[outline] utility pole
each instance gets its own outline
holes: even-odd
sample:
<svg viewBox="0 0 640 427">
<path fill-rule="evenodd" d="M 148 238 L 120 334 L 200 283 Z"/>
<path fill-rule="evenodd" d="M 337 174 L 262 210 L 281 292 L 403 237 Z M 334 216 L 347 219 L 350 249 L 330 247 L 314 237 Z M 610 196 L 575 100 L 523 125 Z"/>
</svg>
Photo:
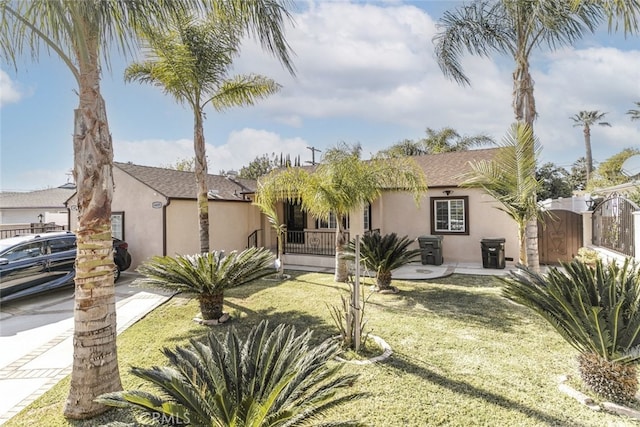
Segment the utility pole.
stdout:
<svg viewBox="0 0 640 427">
<path fill-rule="evenodd" d="M 309 164 L 314 165 L 316 164 L 315 159 L 315 152 L 321 152 L 321 150 L 314 147 L 309 147 L 308 145 L 307 149 L 311 150 L 312 154 L 312 162 L 306 161 L 306 163 L 311 163 Z"/>
</svg>

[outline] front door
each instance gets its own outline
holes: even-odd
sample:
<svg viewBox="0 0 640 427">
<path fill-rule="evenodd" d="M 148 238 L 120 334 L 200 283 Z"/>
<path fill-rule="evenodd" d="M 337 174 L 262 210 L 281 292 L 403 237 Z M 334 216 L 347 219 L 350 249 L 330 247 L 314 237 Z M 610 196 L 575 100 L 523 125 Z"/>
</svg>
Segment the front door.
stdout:
<svg viewBox="0 0 640 427">
<path fill-rule="evenodd" d="M 300 203 L 286 202 L 285 205 L 285 212 L 287 228 L 287 243 L 293 243 L 304 244 L 304 229 L 306 225 L 306 213 L 303 211 Z"/>
<path fill-rule="evenodd" d="M 578 249 L 583 246 L 583 237 L 582 216 L 575 212 L 563 210 L 551 210 L 544 214 L 544 221 L 538 224 L 539 255 L 541 264 L 557 264 L 561 261 L 566 262 L 570 262 L 578 253 Z"/>
</svg>

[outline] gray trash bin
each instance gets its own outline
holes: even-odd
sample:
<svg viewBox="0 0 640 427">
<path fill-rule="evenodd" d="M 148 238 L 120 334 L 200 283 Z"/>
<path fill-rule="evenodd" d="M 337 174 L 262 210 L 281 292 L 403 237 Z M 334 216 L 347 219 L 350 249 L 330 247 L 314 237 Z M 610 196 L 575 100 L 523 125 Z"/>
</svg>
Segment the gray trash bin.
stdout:
<svg viewBox="0 0 640 427">
<path fill-rule="evenodd" d="M 505 267 L 505 238 L 488 238 L 481 240 L 481 244 L 483 268 L 504 269 Z"/>
<path fill-rule="evenodd" d="M 442 248 L 442 244 L 443 236 L 439 235 L 440 236 L 422 236 L 418 237 L 418 241 L 421 251 L 421 262 L 423 265 L 427 264 L 436 265 L 440 265 L 443 263 Z"/>
</svg>

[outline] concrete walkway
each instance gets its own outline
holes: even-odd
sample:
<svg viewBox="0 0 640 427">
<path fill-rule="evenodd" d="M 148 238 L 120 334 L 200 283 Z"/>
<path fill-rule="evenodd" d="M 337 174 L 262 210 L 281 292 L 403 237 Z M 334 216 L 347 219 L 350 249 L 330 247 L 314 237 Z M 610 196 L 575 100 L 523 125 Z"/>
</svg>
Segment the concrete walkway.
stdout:
<svg viewBox="0 0 640 427">
<path fill-rule="evenodd" d="M 483 268 L 481 263 L 444 263 L 441 265 L 424 265 L 419 262 L 414 262 L 397 269 L 392 272 L 393 279 L 412 280 L 425 280 L 448 276 L 452 274 L 485 275 L 489 276 L 506 275 L 515 267 L 513 263 L 508 263 L 505 269 L 487 269 Z M 320 272 L 333 274 L 335 268 L 313 267 L 292 265 L 286 264 L 284 269 L 291 270 Z"/>
<path fill-rule="evenodd" d="M 0 426 L 48 390 L 60 380 L 71 373 L 73 348 L 73 288 L 68 288 L 37 296 L 9 302 L 0 306 L 0 388 Z M 155 290 L 151 291 L 129 286 L 137 276 L 133 273 L 123 272 L 121 278 L 116 285 L 116 304 L 118 331 L 120 333 L 165 301 L 170 296 Z"/>
<path fill-rule="evenodd" d="M 70 373 L 73 350 L 73 289 L 69 288 L 4 304 L 0 308 L 0 394 L 0 426 Z M 129 286 L 136 277 L 135 273 L 124 272 L 116 285 L 116 302 L 118 333 L 123 331 L 169 298 L 168 294 Z M 420 280 L 449 276 L 454 273 L 481 275 L 503 275 L 508 273 L 510 265 L 505 270 L 485 269 L 479 264 L 463 264 L 423 265 L 417 262 L 393 271 L 393 279 Z M 291 265 L 287 265 L 285 269 L 333 273 L 333 268 L 315 268 Z"/>
</svg>

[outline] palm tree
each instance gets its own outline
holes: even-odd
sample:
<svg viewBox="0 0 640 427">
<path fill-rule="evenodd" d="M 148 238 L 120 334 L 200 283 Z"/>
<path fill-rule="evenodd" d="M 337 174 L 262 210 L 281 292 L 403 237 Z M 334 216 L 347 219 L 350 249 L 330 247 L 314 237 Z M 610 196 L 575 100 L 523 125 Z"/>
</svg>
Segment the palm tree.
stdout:
<svg viewBox="0 0 640 427">
<path fill-rule="evenodd" d="M 167 367 L 132 368 L 131 373 L 152 385 L 160 392 L 155 394 L 146 391 L 136 390 L 106 394 L 98 399 L 103 403 L 111 406 L 132 408 L 146 413 L 156 420 L 165 420 L 164 425 L 227 426 L 307 426 L 338 406 L 363 395 L 345 392 L 357 378 L 357 374 L 340 374 L 341 365 L 332 361 L 342 351 L 339 342 L 330 338 L 317 345 L 311 344 L 312 332 L 308 329 L 298 336 L 294 327 L 281 324 L 269 332 L 268 321 L 263 321 L 252 329 L 244 341 L 233 328 L 221 340 L 213 333 L 209 334 L 204 342 L 192 339 L 189 346 L 163 350 L 171 365 Z M 360 425 L 351 421 L 335 421 L 317 425 Z"/>
<path fill-rule="evenodd" d="M 363 236 L 360 242 L 360 249 L 361 261 L 365 267 L 376 272 L 376 289 L 378 292 L 383 291 L 390 291 L 397 292 L 397 289 L 391 286 L 392 275 L 392 271 L 415 260 L 420 257 L 421 251 L 420 249 L 409 250 L 408 247 L 414 242 L 406 236 L 399 238 L 396 233 L 387 234 L 382 236 L 378 233 L 368 233 Z M 347 251 L 348 254 L 355 254 L 356 246 L 355 240 L 352 240 L 349 244 Z M 351 255 L 346 259 L 354 259 Z"/>
<path fill-rule="evenodd" d="M 134 28 L 138 25 L 165 20 L 170 14 L 202 3 L 194 0 L 173 1 L 159 0 L 104 1 L 30 0 L 0 3 L 0 49 L 4 57 L 15 64 L 18 57 L 27 51 L 36 61 L 43 49 L 48 54 L 53 53 L 66 65 L 76 81 L 79 104 L 74 113 L 74 177 L 77 184 L 78 214 L 76 273 L 75 277 L 74 350 L 70 389 L 64 411 L 65 416 L 71 418 L 87 418 L 102 412 L 108 408 L 93 401 L 99 394 L 121 389 L 116 350 L 116 321 L 111 230 L 111 205 L 113 189 L 112 167 L 113 151 L 105 104 L 100 89 L 101 62 L 108 64 L 112 46 L 128 52 L 135 40 Z"/>
<path fill-rule="evenodd" d="M 303 210 L 319 219 L 328 220 L 332 214 L 336 216 L 335 263 L 335 281 L 344 283 L 347 279 L 347 265 L 342 256 L 346 242 L 346 238 L 343 228 L 343 220 L 354 210 L 362 207 L 378 198 L 384 190 L 413 192 L 416 203 L 427 188 L 423 171 L 411 158 L 381 156 L 365 162 L 360 159 L 361 147 L 357 145 L 351 147 L 343 143 L 325 151 L 322 161 L 315 169 L 289 168 L 274 171 L 260 180 L 257 198 L 261 197 L 260 192 L 267 189 L 275 194 L 274 201 L 300 201 Z"/>
<path fill-rule="evenodd" d="M 470 163 L 472 170 L 463 176 L 465 180 L 461 186 L 482 188 L 500 203 L 499 209 L 508 214 L 518 225 L 519 247 L 519 260 L 523 265 L 527 259 L 526 232 L 530 218 L 540 219 L 536 197 L 540 184 L 531 170 L 535 170 L 536 158 L 540 150 L 540 146 L 530 127 L 523 123 L 514 123 L 502 142 L 499 150 L 494 159 L 490 161 L 478 161 Z"/>
<path fill-rule="evenodd" d="M 465 151 L 476 146 L 494 144 L 493 138 L 484 135 L 470 136 L 462 136 L 452 128 L 446 127 L 437 131 L 430 128 L 426 128 L 426 138 L 419 140 L 425 149 L 426 154 L 435 154 L 448 152 Z"/>
<path fill-rule="evenodd" d="M 284 250 L 284 237 L 286 230 L 286 225 L 280 219 L 277 210 L 277 205 L 278 189 L 267 185 L 260 181 L 257 183 L 258 187 L 253 204 L 257 206 L 266 217 L 276 234 L 277 244 L 277 249 L 276 254 L 277 260 L 278 278 L 284 278 L 284 264 L 282 257 Z M 267 184 L 273 184 L 275 181 L 267 181 Z"/>
<path fill-rule="evenodd" d="M 585 141 L 587 174 L 586 179 L 588 183 L 593 171 L 593 163 L 591 145 L 591 126 L 595 125 L 611 127 L 610 123 L 602 120 L 607 113 L 603 113 L 598 111 L 580 111 L 580 112 L 569 118 L 574 121 L 574 127 L 583 127 L 584 141 Z"/>
<path fill-rule="evenodd" d="M 200 249 L 203 254 L 209 251 L 209 223 L 207 178 L 208 172 L 203 124 L 205 107 L 210 103 L 218 112 L 233 106 L 253 105 L 257 99 L 266 97 L 278 91 L 280 87 L 272 80 L 260 75 L 245 75 L 229 76 L 233 60 L 238 54 L 243 28 L 238 22 L 224 22 L 216 15 L 210 13 L 205 21 L 195 16 L 179 16 L 154 28 L 147 28 L 142 33 L 147 49 L 147 60 L 132 64 L 125 70 L 125 80 L 149 83 L 160 87 L 180 103 L 185 104 L 192 110 L 194 118 L 194 132 L 195 172 L 199 226 Z"/>
<path fill-rule="evenodd" d="M 638 386 L 636 365 L 640 359 L 640 270 L 628 257 L 621 267 L 614 262 L 604 266 L 601 260 L 596 261 L 595 267 L 578 260 L 562 264 L 560 269 L 552 268 L 545 276 L 520 267 L 507 278 L 501 278 L 506 283 L 503 292 L 507 298 L 531 308 L 551 324 L 569 344 L 581 353 L 578 358 L 580 374 L 584 382 L 599 395 L 620 403 L 634 401 Z"/>
<path fill-rule="evenodd" d="M 144 276 L 134 281 L 135 285 L 153 287 L 197 296 L 200 306 L 203 320 L 221 321 L 223 317 L 224 290 L 231 288 L 241 286 L 268 275 L 273 274 L 273 254 L 265 248 L 253 248 L 246 249 L 241 252 L 233 251 L 226 255 L 222 252 L 216 251 L 191 255 L 181 255 L 174 257 L 167 256 L 161 257 L 157 256 L 139 266 L 136 271 Z"/>
<path fill-rule="evenodd" d="M 639 109 L 631 109 L 627 111 L 627 114 L 630 115 L 630 119 L 633 120 L 640 120 L 640 106 L 640 102 L 636 101 L 635 103 L 636 105 Z"/>
<path fill-rule="evenodd" d="M 289 49 L 283 35 L 283 19 L 289 16 L 280 0 L 146 0 L 109 1 L 95 0 L 19 0 L 0 2 L 0 53 L 16 66 L 18 56 L 28 51 L 33 59 L 38 59 L 42 49 L 48 54 L 53 52 L 69 69 L 78 84 L 79 106 L 74 112 L 74 177 L 77 184 L 78 212 L 78 240 L 74 319 L 74 351 L 70 390 L 64 411 L 67 418 L 88 418 L 104 411 L 106 407 L 94 401 L 95 397 L 105 392 L 121 389 L 116 350 L 116 326 L 111 229 L 111 218 L 113 149 L 105 105 L 100 89 L 101 62 L 108 66 L 112 47 L 128 53 L 136 41 L 135 29 L 166 21 L 175 14 L 206 7 L 233 22 L 239 22 L 292 72 Z"/>
<path fill-rule="evenodd" d="M 516 65 L 513 74 L 513 108 L 516 121 L 523 121 L 532 129 L 537 114 L 534 95 L 534 84 L 529 69 L 529 58 L 534 48 L 546 45 L 552 49 L 565 45 L 569 45 L 581 38 L 585 30 L 593 31 L 602 18 L 602 9 L 597 2 L 583 2 L 572 7 L 571 3 L 564 0 L 503 0 L 492 2 L 484 0 L 476 0 L 451 12 L 446 12 L 439 23 L 440 32 L 434 37 L 435 51 L 440 67 L 445 75 L 452 78 L 460 84 L 470 84 L 469 78 L 464 74 L 459 58 L 464 51 L 481 56 L 488 56 L 493 52 L 510 56 Z M 539 257 L 537 245 L 537 220 L 530 216 L 526 234 L 527 250 L 525 262 L 534 269 L 539 269 Z M 535 174 L 535 166 L 530 173 Z"/>
<path fill-rule="evenodd" d="M 638 17 L 640 14 L 640 3 L 636 1 L 620 0 L 598 0 L 597 4 L 601 6 L 608 18 L 609 30 L 617 30 L 621 21 L 625 35 L 635 33 L 637 33 L 639 28 L 638 23 Z M 573 8 L 579 8 L 587 1 L 583 0 L 572 0 L 571 4 Z"/>
</svg>

